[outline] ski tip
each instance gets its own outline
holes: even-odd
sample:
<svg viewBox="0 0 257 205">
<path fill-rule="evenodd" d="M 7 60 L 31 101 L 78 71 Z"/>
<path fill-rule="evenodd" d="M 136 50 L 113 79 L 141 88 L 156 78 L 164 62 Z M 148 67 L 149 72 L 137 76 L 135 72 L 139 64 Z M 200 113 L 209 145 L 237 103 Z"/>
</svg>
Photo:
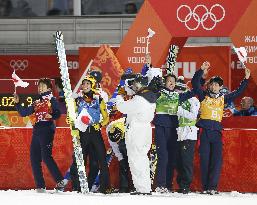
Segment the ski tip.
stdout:
<svg viewBox="0 0 257 205">
<path fill-rule="evenodd" d="M 59 40 L 63 40 L 63 35 L 62 31 L 56 31 L 55 38 Z"/>
</svg>

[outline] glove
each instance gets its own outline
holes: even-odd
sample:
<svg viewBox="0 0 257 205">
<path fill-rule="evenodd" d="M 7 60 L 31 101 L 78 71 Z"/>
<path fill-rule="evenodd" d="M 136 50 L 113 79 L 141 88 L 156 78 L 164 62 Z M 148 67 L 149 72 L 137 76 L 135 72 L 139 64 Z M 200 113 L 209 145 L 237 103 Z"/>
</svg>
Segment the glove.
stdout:
<svg viewBox="0 0 257 205">
<path fill-rule="evenodd" d="M 122 138 L 123 138 L 124 134 L 120 129 L 117 128 L 116 127 L 112 133 L 110 132 L 108 132 L 108 136 L 111 141 L 114 142 L 118 143 Z"/>
</svg>

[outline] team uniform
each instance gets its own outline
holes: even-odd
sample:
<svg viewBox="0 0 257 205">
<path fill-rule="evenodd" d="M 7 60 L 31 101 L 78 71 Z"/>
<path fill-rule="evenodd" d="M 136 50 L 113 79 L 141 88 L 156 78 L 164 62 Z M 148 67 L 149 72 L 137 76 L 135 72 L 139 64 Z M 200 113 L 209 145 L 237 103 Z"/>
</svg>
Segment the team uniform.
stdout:
<svg viewBox="0 0 257 205">
<path fill-rule="evenodd" d="M 133 181 L 133 183 L 137 193 L 145 193 L 149 194 L 151 191 L 151 183 L 150 172 L 149 159 L 147 155 L 150 149 L 152 141 L 152 131 L 151 122 L 153 119 L 156 106 L 156 94 L 149 90 L 145 89 L 136 94 L 133 98 L 125 102 L 121 96 L 117 96 L 117 100 L 116 104 L 119 111 L 127 115 L 126 122 L 126 132 L 125 141 L 127 150 L 128 160 Z"/>
<path fill-rule="evenodd" d="M 244 79 L 241 83 L 238 89 L 228 94 L 215 94 L 208 90 L 203 90 L 200 85 L 200 80 L 203 74 L 203 70 L 201 69 L 195 72 L 192 82 L 193 88 L 195 88 L 199 97 L 200 104 L 200 118 L 196 125 L 201 128 L 200 131 L 200 162 L 201 174 L 202 188 L 204 192 L 206 191 L 211 193 L 216 192 L 219 180 L 222 164 L 222 127 L 221 122 L 223 115 L 224 105 L 228 102 L 233 100 L 240 95 L 244 91 L 248 84 L 248 80 Z"/>
<path fill-rule="evenodd" d="M 158 161 L 157 162 L 157 171 L 156 175 L 157 181 L 157 190 L 161 188 L 160 192 L 167 192 L 166 188 L 167 189 L 172 190 L 172 182 L 175 168 L 176 168 L 178 149 L 178 143 L 177 141 L 178 137 L 177 133 L 178 123 L 178 118 L 177 114 L 178 108 L 178 104 L 194 96 L 194 92 L 190 91 L 183 93 L 179 93 L 165 88 L 161 90 L 160 95 L 156 103 L 156 114 L 154 118 L 153 123 L 155 126 L 155 142 L 157 150 Z"/>
<path fill-rule="evenodd" d="M 200 106 L 200 103 L 198 99 L 194 97 L 192 97 L 181 104 L 178 108 L 178 112 L 177 112 L 179 123 L 179 127 L 177 128 L 178 140 L 178 147 L 177 170 L 178 173 L 177 178 L 177 182 L 179 186 L 179 191 L 185 194 L 189 192 L 193 176 L 193 166 L 194 152 L 195 144 L 197 140 L 197 134 L 198 128 L 195 126 Z"/>
<path fill-rule="evenodd" d="M 107 127 L 106 130 L 108 137 L 109 144 L 111 145 L 113 151 L 119 162 L 119 192 L 121 193 L 125 193 L 129 191 L 129 185 L 128 181 L 129 175 L 128 177 L 129 171 L 129 167 L 128 162 L 127 151 L 125 141 L 125 128 L 126 130 L 125 123 L 125 117 L 120 116 L 121 112 L 120 114 L 117 110 L 116 114 L 110 113 L 110 123 Z M 117 118 L 119 119 L 114 119 Z"/>
<path fill-rule="evenodd" d="M 53 97 L 51 91 L 41 94 L 39 99 L 34 102 L 31 106 L 27 107 L 23 107 L 20 103 L 16 104 L 16 108 L 19 113 L 22 117 L 28 116 L 34 113 L 36 119 L 36 123 L 33 127 L 33 131 L 31 144 L 30 149 L 30 155 L 31 163 L 34 179 L 37 189 L 45 189 L 46 185 L 43 176 L 41 162 L 43 161 L 47 167 L 57 184 L 62 183 L 63 177 L 57 165 L 52 156 L 52 150 L 55 131 L 55 126 L 54 121 L 60 117 L 60 111 L 58 107 L 58 103 L 55 97 Z M 50 119 L 45 117 L 47 113 L 48 114 L 52 114 L 52 118 Z"/>
<path fill-rule="evenodd" d="M 100 167 L 100 192 L 107 193 L 110 187 L 110 179 L 108 167 L 106 160 L 106 151 L 103 139 L 101 133 L 101 126 L 105 126 L 108 123 L 109 119 L 105 103 L 101 97 L 93 91 L 89 91 L 88 93 L 82 93 L 83 95 L 75 99 L 77 109 L 78 113 L 78 119 L 82 119 L 83 115 L 86 113 L 88 118 L 88 122 L 81 126 L 82 123 L 75 125 L 80 131 L 80 140 L 83 153 L 85 157 L 88 153 L 90 162 L 95 162 L 95 160 Z M 77 171 L 76 162 L 74 158 L 73 163 L 71 169 L 71 173 L 72 179 L 74 179 L 73 183 L 77 184 L 78 187 L 79 185 Z M 90 171 L 88 178 L 89 189 L 91 189 L 98 172 L 97 168 Z"/>
<path fill-rule="evenodd" d="M 119 192 L 121 193 L 125 193 L 129 192 L 129 166 L 128 161 L 127 150 L 125 141 L 126 123 L 126 117 L 124 114 L 117 110 L 117 108 L 114 102 L 111 103 L 113 103 L 111 107 L 109 115 L 110 119 L 110 124 L 108 125 L 106 130 L 108 137 L 109 144 L 111 145 L 113 151 L 119 162 Z M 130 87 L 128 84 L 128 80 L 134 79 L 135 75 L 132 74 L 132 70 L 130 69 L 125 72 L 125 73 L 121 78 L 119 85 L 116 90 L 116 96 L 114 93 L 112 100 L 116 101 L 115 99 L 118 94 L 122 96 L 124 100 L 129 100 L 135 93 Z"/>
</svg>

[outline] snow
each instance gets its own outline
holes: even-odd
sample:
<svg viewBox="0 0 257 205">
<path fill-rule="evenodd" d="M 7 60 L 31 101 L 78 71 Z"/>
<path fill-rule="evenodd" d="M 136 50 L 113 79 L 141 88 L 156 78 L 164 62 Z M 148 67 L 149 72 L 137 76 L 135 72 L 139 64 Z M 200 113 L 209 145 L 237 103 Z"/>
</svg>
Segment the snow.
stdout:
<svg viewBox="0 0 257 205">
<path fill-rule="evenodd" d="M 236 191 L 228 193 L 221 193 L 218 195 L 204 195 L 197 193 L 192 193 L 185 195 L 177 193 L 161 194 L 154 193 L 150 196 L 133 195 L 125 194 L 114 194 L 106 195 L 95 193 L 85 195 L 74 192 L 67 192 L 50 194 L 53 192 L 48 190 L 47 193 L 36 193 L 35 190 L 21 190 L 17 191 L 11 190 L 6 191 L 0 191 L 0 204 L 3 205 L 7 204 L 9 205 L 13 204 L 18 205 L 42 205 L 40 204 L 48 205 L 52 204 L 61 205 L 65 204 L 74 205 L 136 205 L 134 204 L 148 205 L 152 204 L 163 205 L 169 204 L 170 205 L 193 205 L 191 204 L 202 205 L 200 204 L 209 205 L 213 204 L 217 205 L 226 204 L 232 205 L 243 204 L 251 205 L 252 204 L 257 204 L 257 194 L 244 194 L 236 192 Z"/>
</svg>

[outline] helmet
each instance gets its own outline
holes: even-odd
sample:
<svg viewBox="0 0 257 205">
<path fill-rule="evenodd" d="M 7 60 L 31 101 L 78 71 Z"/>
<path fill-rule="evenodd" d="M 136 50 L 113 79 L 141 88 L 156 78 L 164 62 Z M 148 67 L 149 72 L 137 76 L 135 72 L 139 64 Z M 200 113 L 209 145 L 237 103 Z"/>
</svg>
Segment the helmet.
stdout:
<svg viewBox="0 0 257 205">
<path fill-rule="evenodd" d="M 91 84 L 92 89 L 96 89 L 96 79 L 90 75 L 88 75 L 83 79 L 82 83 L 82 85 L 84 81 L 89 81 Z"/>
<path fill-rule="evenodd" d="M 109 139 L 113 142 L 119 142 L 122 138 L 123 140 L 124 132 L 117 127 L 116 126 L 113 132 L 108 132 Z"/>
<path fill-rule="evenodd" d="M 219 86 L 222 86 L 223 84 L 223 79 L 219 76 L 214 76 L 209 80 L 209 84 L 215 83 L 214 82 L 219 84 Z"/>
<path fill-rule="evenodd" d="M 120 118 L 120 119 L 113 121 L 109 124 L 107 128 L 108 132 L 108 136 L 111 141 L 114 142 L 118 142 L 122 139 L 124 138 L 125 134 L 125 118 Z"/>
<path fill-rule="evenodd" d="M 90 76 L 94 77 L 97 83 L 100 83 L 102 79 L 102 72 L 97 70 L 94 70 L 90 72 Z"/>
</svg>

